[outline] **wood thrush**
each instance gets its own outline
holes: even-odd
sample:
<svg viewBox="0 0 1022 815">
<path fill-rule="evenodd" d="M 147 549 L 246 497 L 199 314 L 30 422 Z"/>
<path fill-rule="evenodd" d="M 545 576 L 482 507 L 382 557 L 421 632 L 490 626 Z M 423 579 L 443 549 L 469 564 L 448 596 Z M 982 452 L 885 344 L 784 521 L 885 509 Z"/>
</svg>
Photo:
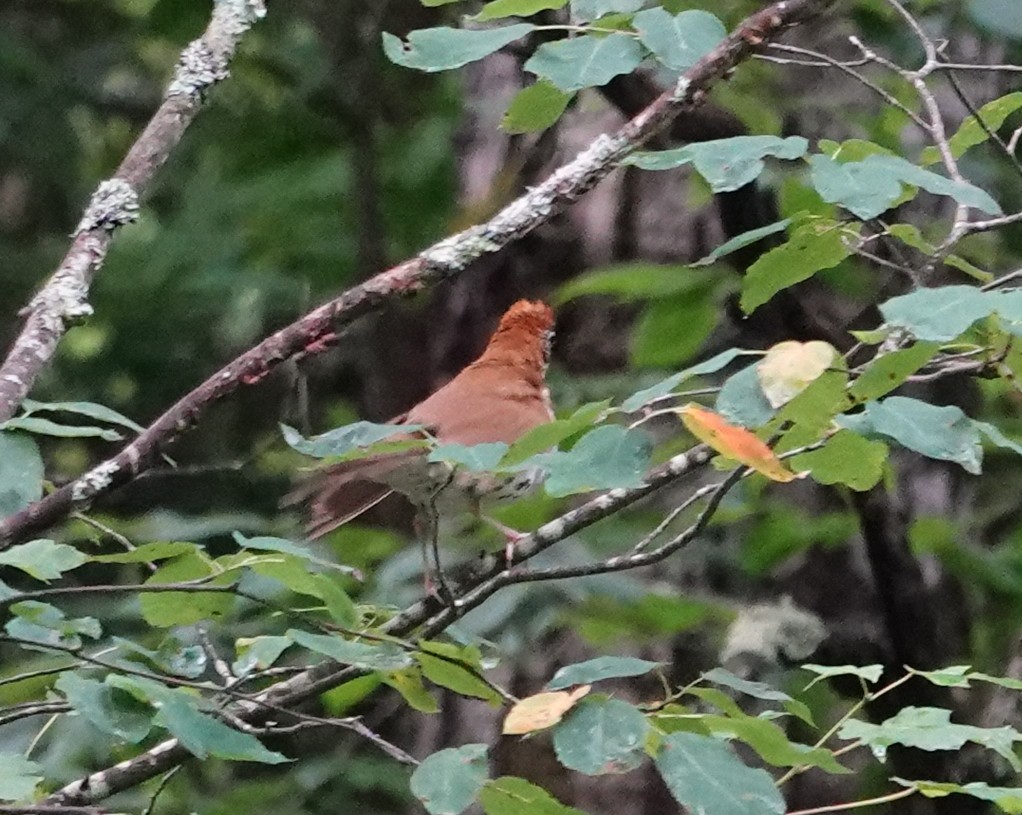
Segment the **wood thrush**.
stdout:
<svg viewBox="0 0 1022 815">
<path fill-rule="evenodd" d="M 553 332 L 554 313 L 545 303 L 519 300 L 507 310 L 481 356 L 433 394 L 391 423 L 420 425 L 440 443 L 471 445 L 494 442 L 512 443 L 530 430 L 554 419 L 545 378 Z M 316 538 L 353 519 L 394 492 L 404 494 L 417 508 L 417 529 L 424 517 L 432 521 L 435 541 L 437 518 L 479 511 L 481 501 L 509 499 L 528 491 L 539 480 L 539 473 L 526 471 L 502 475 L 466 471 L 442 462 L 427 462 L 426 451 L 413 450 L 381 454 L 342 462 L 321 469 L 291 498 L 309 501 L 308 536 Z M 512 539 L 512 530 L 501 529 Z"/>
</svg>

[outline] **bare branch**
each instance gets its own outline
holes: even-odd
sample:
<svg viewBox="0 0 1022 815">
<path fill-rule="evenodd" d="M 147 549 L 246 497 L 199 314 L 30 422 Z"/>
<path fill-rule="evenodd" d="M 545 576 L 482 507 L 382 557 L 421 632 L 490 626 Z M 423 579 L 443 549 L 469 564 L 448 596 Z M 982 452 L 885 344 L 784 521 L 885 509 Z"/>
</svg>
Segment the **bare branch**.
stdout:
<svg viewBox="0 0 1022 815">
<path fill-rule="evenodd" d="M 106 256 L 116 229 L 137 219 L 140 198 L 200 110 L 208 89 L 228 76 L 228 65 L 244 33 L 265 13 L 264 0 L 224 0 L 215 4 L 211 19 L 204 34 L 184 49 L 162 103 L 111 178 L 98 185 L 74 234 L 70 248 L 54 274 L 22 312 L 27 320 L 0 368 L 0 421 L 11 418 L 31 389 L 40 372 L 47 366 L 67 330 L 93 313 L 88 301 L 90 285 Z"/>
</svg>

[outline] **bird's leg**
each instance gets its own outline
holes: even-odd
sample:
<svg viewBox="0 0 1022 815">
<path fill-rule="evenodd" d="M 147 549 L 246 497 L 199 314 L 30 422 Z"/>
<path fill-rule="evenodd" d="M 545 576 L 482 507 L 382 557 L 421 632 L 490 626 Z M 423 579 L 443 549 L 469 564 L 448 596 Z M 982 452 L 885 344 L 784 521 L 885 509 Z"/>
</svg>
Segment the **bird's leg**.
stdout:
<svg viewBox="0 0 1022 815">
<path fill-rule="evenodd" d="M 484 514 L 479 514 L 480 518 L 503 535 L 505 539 L 505 543 L 504 554 L 507 568 L 510 569 L 513 565 L 516 543 L 528 535 L 504 524 L 492 517 Z"/>
<path fill-rule="evenodd" d="M 437 506 L 437 499 L 442 488 L 451 482 L 452 475 L 437 489 L 432 492 L 421 512 L 416 514 L 417 533 L 421 543 L 424 571 L 424 587 L 427 593 L 435 596 L 453 609 L 455 605 L 455 598 L 444 576 L 439 550 L 439 512 Z M 420 528 L 420 515 L 428 522 L 425 530 Z M 435 591 L 431 579 L 435 572 L 437 584 Z"/>
</svg>

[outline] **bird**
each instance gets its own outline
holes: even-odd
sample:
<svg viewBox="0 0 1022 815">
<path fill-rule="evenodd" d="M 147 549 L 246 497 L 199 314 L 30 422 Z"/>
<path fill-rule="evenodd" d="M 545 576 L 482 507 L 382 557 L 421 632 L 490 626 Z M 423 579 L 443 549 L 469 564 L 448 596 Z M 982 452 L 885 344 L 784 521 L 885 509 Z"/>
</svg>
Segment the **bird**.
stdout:
<svg viewBox="0 0 1022 815">
<path fill-rule="evenodd" d="M 554 312 L 542 301 L 519 300 L 506 310 L 480 356 L 422 402 L 392 420 L 391 424 L 419 426 L 440 444 L 472 445 L 497 442 L 511 444 L 531 430 L 555 419 L 546 379 L 554 328 Z M 508 539 L 507 557 L 510 561 L 515 533 L 482 515 L 480 503 L 512 499 L 533 489 L 542 477 L 535 469 L 499 474 L 463 470 L 443 462 L 427 462 L 428 451 L 415 449 L 373 454 L 321 467 L 290 498 L 290 502 L 305 501 L 308 507 L 307 538 L 317 538 L 354 519 L 396 491 L 406 496 L 416 508 L 416 531 L 422 535 L 424 526 L 432 526 L 434 552 L 437 519 L 472 512 L 496 525 Z M 422 430 L 412 430 L 395 438 L 423 438 Z"/>
</svg>

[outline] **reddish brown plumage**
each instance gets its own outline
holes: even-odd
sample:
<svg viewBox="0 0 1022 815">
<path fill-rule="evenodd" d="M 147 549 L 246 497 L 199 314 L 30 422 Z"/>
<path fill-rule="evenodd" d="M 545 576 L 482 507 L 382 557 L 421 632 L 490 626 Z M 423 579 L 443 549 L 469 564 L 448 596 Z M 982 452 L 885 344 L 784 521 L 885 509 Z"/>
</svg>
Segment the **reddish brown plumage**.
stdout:
<svg viewBox="0 0 1022 815">
<path fill-rule="evenodd" d="M 545 378 L 554 321 L 552 310 L 545 303 L 522 300 L 514 303 L 503 316 L 482 355 L 436 392 L 394 422 L 423 425 L 442 443 L 470 445 L 491 442 L 512 443 L 531 429 L 553 419 Z M 518 476 L 513 484 L 478 474 L 456 473 L 452 484 L 450 470 L 444 465 L 427 465 L 423 453 L 412 451 L 376 456 L 343 462 L 323 469 L 296 496 L 301 500 L 309 499 L 309 537 L 317 537 L 358 516 L 394 491 L 403 493 L 415 504 L 422 507 L 438 489 L 441 512 L 449 513 L 474 507 L 482 497 L 496 493 L 517 493 L 527 488 L 528 476 Z"/>
</svg>

